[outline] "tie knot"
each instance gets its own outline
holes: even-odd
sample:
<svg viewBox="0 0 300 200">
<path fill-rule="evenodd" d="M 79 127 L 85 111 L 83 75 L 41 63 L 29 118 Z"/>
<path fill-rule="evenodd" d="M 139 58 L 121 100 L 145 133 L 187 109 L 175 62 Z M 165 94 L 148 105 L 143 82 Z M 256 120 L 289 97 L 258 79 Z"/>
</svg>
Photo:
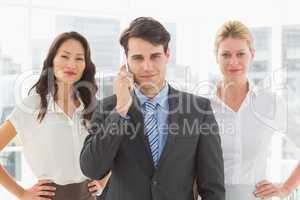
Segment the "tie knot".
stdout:
<svg viewBox="0 0 300 200">
<path fill-rule="evenodd" d="M 150 101 L 146 101 L 144 104 L 145 108 L 145 110 L 148 114 L 148 112 L 152 113 L 156 111 L 156 109 L 157 103 L 154 103 Z"/>
</svg>

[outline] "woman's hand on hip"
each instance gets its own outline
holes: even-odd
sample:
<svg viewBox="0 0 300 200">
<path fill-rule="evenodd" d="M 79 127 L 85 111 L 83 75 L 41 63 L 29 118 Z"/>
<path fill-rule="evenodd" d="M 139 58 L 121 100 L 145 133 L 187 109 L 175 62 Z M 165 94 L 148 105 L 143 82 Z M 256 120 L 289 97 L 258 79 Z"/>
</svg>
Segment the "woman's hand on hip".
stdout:
<svg viewBox="0 0 300 200">
<path fill-rule="evenodd" d="M 270 182 L 266 180 L 263 180 L 256 184 L 256 189 L 254 193 L 256 197 L 260 198 L 265 199 L 272 197 L 280 197 L 282 198 L 288 196 L 290 192 L 283 184 L 275 184 Z"/>
<path fill-rule="evenodd" d="M 47 184 L 52 183 L 52 181 L 48 180 L 39 180 L 37 184 L 28 189 L 25 189 L 23 193 L 20 197 L 20 200 L 51 200 L 51 196 L 52 198 L 55 194 L 55 192 L 53 192 L 57 189 L 55 187 L 46 185 Z"/>
</svg>

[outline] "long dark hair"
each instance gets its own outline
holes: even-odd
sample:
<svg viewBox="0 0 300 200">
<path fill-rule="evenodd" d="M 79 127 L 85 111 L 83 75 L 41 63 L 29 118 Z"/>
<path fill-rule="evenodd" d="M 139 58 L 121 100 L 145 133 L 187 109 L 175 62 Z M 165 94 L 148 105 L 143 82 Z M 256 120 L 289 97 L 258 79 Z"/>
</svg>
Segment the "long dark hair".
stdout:
<svg viewBox="0 0 300 200">
<path fill-rule="evenodd" d="M 80 42 L 84 49 L 85 64 L 85 68 L 83 73 L 81 79 L 74 83 L 72 89 L 74 100 L 78 100 L 79 97 L 83 103 L 84 109 L 82 115 L 84 122 L 91 119 L 92 111 L 94 110 L 96 103 L 96 93 L 98 89 L 95 79 L 95 74 L 96 68 L 94 64 L 91 59 L 90 47 L 86 39 L 80 34 L 76 32 L 66 32 L 57 36 L 53 42 L 50 47 L 46 58 L 44 61 L 42 71 L 38 81 L 36 82 L 30 90 L 29 93 L 34 89 L 41 99 L 40 108 L 37 118 L 40 122 L 43 120 L 46 114 L 48 106 L 48 102 L 47 95 L 52 94 L 55 100 L 57 100 L 57 92 L 58 88 L 54 74 L 53 65 L 53 61 L 59 49 L 63 43 L 67 40 L 72 39 Z"/>
</svg>

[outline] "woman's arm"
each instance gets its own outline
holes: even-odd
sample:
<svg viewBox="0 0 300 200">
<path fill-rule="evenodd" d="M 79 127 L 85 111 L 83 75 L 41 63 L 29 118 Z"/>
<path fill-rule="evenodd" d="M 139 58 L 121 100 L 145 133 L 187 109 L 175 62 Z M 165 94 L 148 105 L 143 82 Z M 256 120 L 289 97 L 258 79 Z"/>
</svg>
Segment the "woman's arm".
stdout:
<svg viewBox="0 0 300 200">
<path fill-rule="evenodd" d="M 40 195 L 49 196 L 53 196 L 55 188 L 53 187 L 43 185 L 52 182 L 48 180 L 41 180 L 36 184 L 30 188 L 29 189 L 25 189 L 18 184 L 7 172 L 1 164 L 0 165 L 0 184 L 19 199 L 22 200 L 52 200 L 49 198 L 40 197 Z M 8 120 L 0 127 L 0 152 L 16 135 L 16 131 L 12 123 Z"/>
<path fill-rule="evenodd" d="M 255 196 L 258 197 L 263 198 L 261 197 L 267 198 L 275 196 L 278 197 L 284 197 L 288 196 L 291 192 L 293 192 L 300 183 L 300 161 L 297 166 L 293 171 L 289 177 L 283 184 L 279 185 L 275 184 L 265 180 L 258 183 L 256 186 Z"/>
<path fill-rule="evenodd" d="M 19 198 L 20 198 L 24 191 L 24 189 L 9 175 L 3 167 L 4 166 L 0 165 L 0 184 L 4 186 L 7 190 Z M 0 128 L 0 150 L 4 149 L 5 146 L 16 136 L 16 132 L 14 127 L 11 123 L 10 121 L 6 121 Z"/>
</svg>

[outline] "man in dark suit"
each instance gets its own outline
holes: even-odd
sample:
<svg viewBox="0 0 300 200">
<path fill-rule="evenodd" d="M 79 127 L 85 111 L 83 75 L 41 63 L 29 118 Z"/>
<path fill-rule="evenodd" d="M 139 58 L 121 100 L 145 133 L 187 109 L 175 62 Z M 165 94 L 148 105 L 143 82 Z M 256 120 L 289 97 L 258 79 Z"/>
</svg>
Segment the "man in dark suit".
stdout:
<svg viewBox="0 0 300 200">
<path fill-rule="evenodd" d="M 100 179 L 111 171 L 112 173 L 106 193 L 106 200 L 193 200 L 193 182 L 197 182 L 198 190 L 202 200 L 225 200 L 223 160 L 217 124 L 211 109 L 209 100 L 174 89 L 165 81 L 166 67 L 170 57 L 170 51 L 168 47 L 170 36 L 166 29 L 157 21 L 152 18 L 141 17 L 134 20 L 121 36 L 120 42 L 124 49 L 129 67 L 122 66 L 114 86 L 116 95 L 103 99 L 97 108 L 93 116 L 90 127 L 90 134 L 86 140 L 81 153 L 80 162 L 83 173 L 92 179 Z"/>
</svg>

